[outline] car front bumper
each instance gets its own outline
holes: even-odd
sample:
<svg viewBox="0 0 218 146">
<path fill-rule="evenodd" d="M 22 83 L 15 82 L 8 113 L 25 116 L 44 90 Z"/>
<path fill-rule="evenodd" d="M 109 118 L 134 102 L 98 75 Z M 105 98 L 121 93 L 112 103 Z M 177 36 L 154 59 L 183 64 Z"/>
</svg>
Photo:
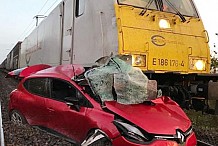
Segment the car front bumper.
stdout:
<svg viewBox="0 0 218 146">
<path fill-rule="evenodd" d="M 169 140 L 163 140 L 161 139 L 152 141 L 145 144 L 139 144 L 131 142 L 127 140 L 122 136 L 117 137 L 117 138 L 112 141 L 113 146 L 146 146 L 144 145 L 153 146 L 196 146 L 197 144 L 197 140 L 194 132 L 193 132 L 186 138 L 186 142 L 182 144 L 178 144 L 177 142 Z"/>
</svg>

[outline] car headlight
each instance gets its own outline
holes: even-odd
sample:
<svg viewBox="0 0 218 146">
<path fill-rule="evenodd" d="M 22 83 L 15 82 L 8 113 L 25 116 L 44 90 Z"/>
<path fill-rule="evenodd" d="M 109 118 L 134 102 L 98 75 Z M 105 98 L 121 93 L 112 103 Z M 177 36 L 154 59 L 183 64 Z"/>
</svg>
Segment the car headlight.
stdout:
<svg viewBox="0 0 218 146">
<path fill-rule="evenodd" d="M 148 136 L 148 134 L 146 134 L 140 130 L 140 129 L 135 126 L 131 125 L 127 123 L 115 120 L 113 122 L 114 124 L 117 128 L 121 134 L 123 136 L 128 140 L 133 142 L 136 143 L 144 143 L 152 140 L 153 138 L 152 136 Z"/>
<path fill-rule="evenodd" d="M 206 69 L 206 61 L 201 59 L 190 59 L 190 69 L 195 70 L 197 70 L 202 71 Z"/>
</svg>

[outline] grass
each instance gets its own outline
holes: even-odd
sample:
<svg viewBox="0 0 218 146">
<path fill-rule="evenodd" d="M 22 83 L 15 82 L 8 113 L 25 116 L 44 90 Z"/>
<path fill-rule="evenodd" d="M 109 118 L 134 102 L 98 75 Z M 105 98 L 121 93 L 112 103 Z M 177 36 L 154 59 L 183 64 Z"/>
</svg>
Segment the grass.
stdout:
<svg viewBox="0 0 218 146">
<path fill-rule="evenodd" d="M 218 115 L 202 114 L 202 112 L 197 112 L 193 110 L 185 110 L 186 113 L 191 120 L 193 125 L 194 130 L 197 136 L 197 139 L 208 143 L 212 145 L 214 145 L 218 144 Z"/>
</svg>

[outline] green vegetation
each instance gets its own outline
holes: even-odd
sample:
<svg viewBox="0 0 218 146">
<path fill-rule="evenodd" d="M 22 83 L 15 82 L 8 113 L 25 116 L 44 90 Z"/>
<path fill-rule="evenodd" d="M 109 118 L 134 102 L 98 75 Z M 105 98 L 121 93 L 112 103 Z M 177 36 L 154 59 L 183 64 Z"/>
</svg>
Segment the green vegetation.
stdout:
<svg viewBox="0 0 218 146">
<path fill-rule="evenodd" d="M 185 110 L 186 113 L 191 120 L 193 125 L 194 131 L 196 132 L 197 138 L 198 139 L 202 141 L 206 142 L 212 145 L 214 145 L 218 144 L 218 115 L 202 114 L 202 112 L 197 112 L 193 110 Z"/>
<path fill-rule="evenodd" d="M 211 56 L 211 69 L 217 68 L 218 66 L 218 57 L 217 59 L 214 55 L 212 58 Z"/>
</svg>

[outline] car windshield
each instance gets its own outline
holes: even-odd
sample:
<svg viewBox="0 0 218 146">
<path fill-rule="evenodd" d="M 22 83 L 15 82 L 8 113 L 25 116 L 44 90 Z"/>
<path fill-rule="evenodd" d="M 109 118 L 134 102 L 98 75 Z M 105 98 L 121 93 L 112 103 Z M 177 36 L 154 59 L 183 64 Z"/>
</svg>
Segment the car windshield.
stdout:
<svg viewBox="0 0 218 146">
<path fill-rule="evenodd" d="M 124 5 L 129 5 L 137 7 L 144 8 L 147 6 L 148 9 L 151 9 L 163 11 L 172 13 L 176 13 L 177 14 L 176 10 L 178 10 L 181 14 L 185 16 L 189 16 L 198 17 L 196 10 L 193 4 L 190 0 L 118 0 L 118 3 Z M 149 7 L 148 3 L 152 2 L 150 6 Z"/>
<path fill-rule="evenodd" d="M 127 104 L 135 104 L 154 99 L 157 97 L 157 91 L 156 82 L 154 83 L 147 78 L 142 72 L 139 68 L 135 68 L 123 61 L 116 57 L 112 58 L 110 58 L 106 64 L 89 70 L 85 73 L 85 77 L 89 84 L 93 92 L 100 97 L 102 101 L 110 101 L 115 100 L 120 103 Z"/>
</svg>

